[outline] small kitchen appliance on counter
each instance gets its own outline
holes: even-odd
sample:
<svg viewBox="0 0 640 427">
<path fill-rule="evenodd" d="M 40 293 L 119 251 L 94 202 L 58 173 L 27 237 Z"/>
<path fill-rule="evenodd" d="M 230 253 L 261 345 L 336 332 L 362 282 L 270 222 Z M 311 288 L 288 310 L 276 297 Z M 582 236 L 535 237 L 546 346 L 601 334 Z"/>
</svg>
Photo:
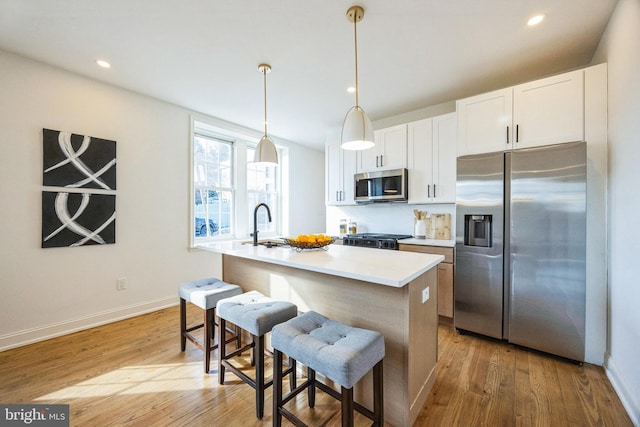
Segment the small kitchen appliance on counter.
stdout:
<svg viewBox="0 0 640 427">
<path fill-rule="evenodd" d="M 398 240 L 412 238 L 412 235 L 389 234 L 371 233 L 361 233 L 357 234 L 349 234 L 343 238 L 343 245 L 350 246 L 355 246 L 375 248 L 397 250 L 398 248 Z"/>
</svg>

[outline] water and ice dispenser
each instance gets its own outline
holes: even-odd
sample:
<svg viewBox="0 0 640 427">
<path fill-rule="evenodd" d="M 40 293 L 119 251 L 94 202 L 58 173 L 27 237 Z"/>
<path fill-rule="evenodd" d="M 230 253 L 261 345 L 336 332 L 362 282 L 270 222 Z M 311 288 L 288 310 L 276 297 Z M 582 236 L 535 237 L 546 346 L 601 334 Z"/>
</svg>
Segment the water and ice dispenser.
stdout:
<svg viewBox="0 0 640 427">
<path fill-rule="evenodd" d="M 465 220 L 464 224 L 465 226 L 464 243 L 466 246 L 487 247 L 492 247 L 492 215 L 465 215 Z"/>
</svg>

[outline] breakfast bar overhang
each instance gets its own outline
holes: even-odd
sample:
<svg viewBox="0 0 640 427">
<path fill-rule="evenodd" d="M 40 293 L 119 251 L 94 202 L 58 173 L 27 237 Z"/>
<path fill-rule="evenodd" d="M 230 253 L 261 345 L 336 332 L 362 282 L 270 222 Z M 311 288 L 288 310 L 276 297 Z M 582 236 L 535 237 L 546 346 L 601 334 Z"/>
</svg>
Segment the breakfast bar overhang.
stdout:
<svg viewBox="0 0 640 427">
<path fill-rule="evenodd" d="M 396 426 L 411 426 L 422 408 L 435 381 L 435 367 L 437 356 L 437 265 L 443 260 L 444 256 L 400 251 L 382 251 L 365 248 L 331 245 L 325 250 L 298 252 L 290 248 L 257 246 L 235 242 L 200 244 L 198 248 L 222 254 L 223 281 L 240 285 L 244 291 L 256 290 L 271 297 L 296 303 L 300 312 L 312 310 L 349 325 L 378 331 L 384 335 L 386 351 L 384 362 L 384 399 L 385 421 Z M 355 387 L 354 398 L 367 406 L 371 406 L 371 373 Z"/>
</svg>

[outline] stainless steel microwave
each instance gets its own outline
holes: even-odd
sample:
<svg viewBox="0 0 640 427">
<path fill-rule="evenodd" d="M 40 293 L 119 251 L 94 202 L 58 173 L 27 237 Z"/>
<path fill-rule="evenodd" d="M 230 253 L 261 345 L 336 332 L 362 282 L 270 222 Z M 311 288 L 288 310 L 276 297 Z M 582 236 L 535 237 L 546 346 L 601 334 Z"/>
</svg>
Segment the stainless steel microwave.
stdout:
<svg viewBox="0 0 640 427">
<path fill-rule="evenodd" d="M 355 202 L 360 203 L 385 202 L 404 202 L 408 200 L 408 169 L 399 169 L 383 171 L 378 171 L 356 174 L 354 175 L 355 195 Z"/>
</svg>

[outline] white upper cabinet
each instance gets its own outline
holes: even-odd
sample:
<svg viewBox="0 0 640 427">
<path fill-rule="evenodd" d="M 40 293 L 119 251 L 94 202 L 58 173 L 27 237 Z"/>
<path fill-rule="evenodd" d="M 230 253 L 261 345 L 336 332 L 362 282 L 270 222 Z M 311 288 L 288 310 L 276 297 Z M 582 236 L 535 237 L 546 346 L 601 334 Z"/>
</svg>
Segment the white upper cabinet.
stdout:
<svg viewBox="0 0 640 427">
<path fill-rule="evenodd" d="M 452 113 L 414 122 L 408 124 L 408 157 L 409 179 L 409 203 L 419 204 L 424 203 L 455 203 L 456 166 L 457 121 L 455 113 Z"/>
<path fill-rule="evenodd" d="M 326 145 L 325 158 L 326 188 L 326 205 L 355 205 L 354 194 L 354 178 L 356 163 L 356 152 L 341 149 L 339 139 L 338 142 L 331 142 Z"/>
<path fill-rule="evenodd" d="M 458 146 L 457 151 L 459 156 L 464 155 L 509 150 L 512 139 L 511 133 L 512 115 L 512 89 L 509 88 L 479 95 L 457 101 L 458 125 Z"/>
<path fill-rule="evenodd" d="M 357 173 L 370 172 L 377 170 L 385 170 L 407 168 L 407 125 L 403 124 L 387 128 L 374 131 L 374 136 L 376 145 L 370 149 L 358 151 L 357 158 Z"/>
<path fill-rule="evenodd" d="M 513 89 L 513 116 L 515 148 L 523 148 L 584 140 L 584 86 L 583 69 L 516 86 Z"/>
<path fill-rule="evenodd" d="M 457 101 L 458 123 L 458 156 L 548 145 L 567 142 L 584 140 L 584 70 L 579 70 L 464 99 Z"/>
</svg>

